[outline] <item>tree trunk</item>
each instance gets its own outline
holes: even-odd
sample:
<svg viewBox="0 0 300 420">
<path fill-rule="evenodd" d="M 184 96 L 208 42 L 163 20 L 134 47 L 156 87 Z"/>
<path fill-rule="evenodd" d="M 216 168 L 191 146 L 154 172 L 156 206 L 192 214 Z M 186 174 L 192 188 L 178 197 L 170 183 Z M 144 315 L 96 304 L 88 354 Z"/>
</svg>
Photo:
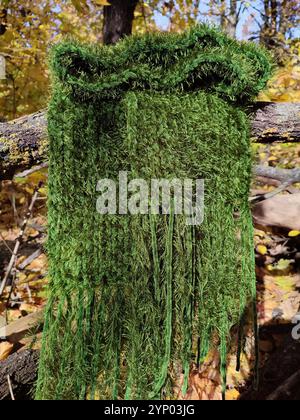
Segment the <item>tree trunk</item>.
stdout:
<svg viewBox="0 0 300 420">
<path fill-rule="evenodd" d="M 115 44 L 122 38 L 128 35 L 131 35 L 133 26 L 134 12 L 139 0 L 110 0 L 111 6 L 104 6 L 104 21 L 103 36 L 104 44 Z"/>
<path fill-rule="evenodd" d="M 278 46 L 279 38 L 278 38 L 280 22 L 280 18 L 279 14 L 281 10 L 280 11 L 280 6 L 278 0 L 264 0 L 264 8 L 263 19 L 264 23 L 261 30 L 260 37 L 261 42 L 268 48 L 273 48 Z"/>
<path fill-rule="evenodd" d="M 255 115 L 252 124 L 252 137 L 257 142 L 266 143 L 279 142 L 283 143 L 296 142 L 300 142 L 300 103 L 280 103 L 258 102 L 256 112 L 254 109 Z"/>
<path fill-rule="evenodd" d="M 4 35 L 6 33 L 7 25 L 7 9 L 3 8 L 4 9 L 0 10 L 0 36 Z"/>
<path fill-rule="evenodd" d="M 271 30 L 270 24 L 271 12 L 270 4 L 269 0 L 264 0 L 264 5 L 263 20 L 263 24 L 261 28 L 260 35 L 260 41 L 262 44 L 267 45 L 267 39 L 269 38 Z"/>
<path fill-rule="evenodd" d="M 227 18 L 226 4 L 226 0 L 221 0 L 221 7 L 220 5 L 221 11 L 220 10 L 221 16 L 221 21 L 220 19 L 221 28 L 224 30 L 226 30 Z"/>
<path fill-rule="evenodd" d="M 227 34 L 233 38 L 236 38 L 236 34 L 238 22 L 237 0 L 230 0 L 230 4 L 229 11 L 227 14 L 226 0 L 222 0 L 221 3 L 221 26 L 222 28 Z"/>
<path fill-rule="evenodd" d="M 279 33 L 284 34 L 284 36 L 287 32 L 288 30 L 288 12 L 289 14 L 287 0 L 283 0 L 281 3 L 280 10 Z"/>
<path fill-rule="evenodd" d="M 277 31 L 278 25 L 277 27 L 278 11 L 278 1 L 276 0 L 271 0 L 271 27 L 272 35 L 276 36 L 277 35 Z"/>
<path fill-rule="evenodd" d="M 230 3 L 230 9 L 228 21 L 228 25 L 227 32 L 232 38 L 236 38 L 236 34 L 238 22 L 238 21 L 237 0 L 231 0 Z"/>
</svg>

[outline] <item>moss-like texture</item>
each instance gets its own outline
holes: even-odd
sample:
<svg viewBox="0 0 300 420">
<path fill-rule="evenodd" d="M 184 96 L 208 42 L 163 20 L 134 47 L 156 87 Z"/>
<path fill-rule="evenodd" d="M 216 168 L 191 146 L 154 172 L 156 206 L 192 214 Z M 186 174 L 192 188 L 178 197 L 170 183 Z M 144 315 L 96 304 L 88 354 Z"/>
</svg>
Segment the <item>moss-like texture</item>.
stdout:
<svg viewBox="0 0 300 420">
<path fill-rule="evenodd" d="M 2 123 L 0 129 L 0 180 L 12 178 L 17 171 L 30 168 L 32 165 L 41 163 L 46 158 L 48 149 L 48 143 L 46 131 L 46 123 L 44 113 L 40 112 L 27 117 L 24 117 L 15 121 L 7 123 Z"/>
<path fill-rule="evenodd" d="M 37 391 L 37 399 L 59 399 L 172 398 L 172 381 L 181 367 L 186 375 L 183 393 L 186 389 L 190 363 L 197 357 L 195 344 L 200 337 L 200 359 L 207 353 L 212 337 L 219 337 L 224 383 L 225 388 L 226 357 L 230 328 L 239 322 L 248 300 L 255 300 L 255 281 L 251 215 L 248 203 L 251 168 L 248 119 L 240 105 L 248 103 L 265 85 L 272 69 L 267 54 L 252 44 L 241 44 L 231 40 L 217 30 L 201 25 L 182 35 L 150 35 L 140 38 L 132 37 L 113 47 L 98 48 L 69 42 L 55 46 L 51 57 L 54 91 L 49 113 L 50 157 L 49 244 L 51 295 L 47 309 Z M 118 179 L 119 171 L 129 171 L 129 178 L 206 179 L 205 220 L 202 226 L 188 226 L 184 216 L 116 215 L 99 215 L 96 211 L 96 182 L 103 178 Z"/>
</svg>

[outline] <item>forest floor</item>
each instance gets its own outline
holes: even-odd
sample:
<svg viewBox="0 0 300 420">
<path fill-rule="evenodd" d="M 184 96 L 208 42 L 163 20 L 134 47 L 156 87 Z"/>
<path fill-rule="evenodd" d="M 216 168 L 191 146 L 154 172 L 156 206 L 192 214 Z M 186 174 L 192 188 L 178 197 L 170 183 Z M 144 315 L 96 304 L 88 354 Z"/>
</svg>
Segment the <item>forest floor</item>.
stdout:
<svg viewBox="0 0 300 420">
<path fill-rule="evenodd" d="M 251 325 L 251 310 L 247 318 L 245 328 L 245 339 L 240 372 L 236 372 L 236 340 L 234 339 L 231 353 L 228 359 L 228 388 L 226 398 L 230 400 L 245 399 L 299 399 L 300 387 L 295 386 L 296 379 L 292 377 L 300 371 L 300 343 L 292 337 L 292 333 L 300 335 L 300 328 L 296 328 L 300 320 L 300 232 L 294 228 L 284 229 L 274 226 L 256 226 L 255 237 L 257 276 L 257 305 L 260 329 L 260 340 L 259 340 L 261 379 L 258 391 L 254 390 L 253 383 L 254 349 L 253 329 Z M 47 232 L 47 172 L 43 170 L 32 174 L 24 178 L 16 178 L 12 181 L 3 182 L 0 191 L 0 279 L 3 279 L 7 267 L 20 232 L 20 227 L 27 213 L 37 185 L 42 181 L 43 185 L 38 190 L 38 195 L 16 258 L 14 262 L 9 284 L 0 300 L 0 332 L 7 324 L 18 332 L 7 339 L 0 338 L 0 364 L 16 352 L 29 348 L 39 349 L 41 332 L 35 330 L 33 335 L 32 326 L 41 315 L 47 300 L 48 271 L 46 254 L 44 249 Z M 219 357 L 217 352 L 211 352 L 200 369 L 192 369 L 189 392 L 185 398 L 217 400 L 221 398 L 221 382 L 219 372 Z M 258 145 L 254 147 L 258 163 L 288 169 L 300 166 L 300 146 L 284 145 L 264 146 Z M 268 192 L 275 188 L 255 181 L 253 185 L 253 194 Z M 294 185 L 286 194 L 300 193 L 300 185 Z M 277 389 L 283 384 L 285 389 Z M 178 398 L 183 398 L 179 391 Z"/>
</svg>

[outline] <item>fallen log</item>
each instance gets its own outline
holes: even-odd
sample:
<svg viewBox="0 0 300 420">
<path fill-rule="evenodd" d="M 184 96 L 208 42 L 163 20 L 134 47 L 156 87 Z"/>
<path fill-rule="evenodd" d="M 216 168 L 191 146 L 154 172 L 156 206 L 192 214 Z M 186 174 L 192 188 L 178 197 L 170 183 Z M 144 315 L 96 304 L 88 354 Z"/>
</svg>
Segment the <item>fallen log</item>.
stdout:
<svg viewBox="0 0 300 420">
<path fill-rule="evenodd" d="M 34 386 L 33 386 L 37 378 L 37 371 L 39 356 L 39 351 L 27 349 L 14 354 L 9 357 L 4 361 L 0 363 L 0 400 L 8 400 L 12 399 L 11 392 L 16 400 L 27 400 L 32 399 L 32 393 Z M 11 386 L 11 391 L 10 389 L 9 382 Z"/>
<path fill-rule="evenodd" d="M 0 180 L 11 179 L 17 171 L 25 170 L 35 165 L 37 165 L 47 160 L 48 144 L 46 130 L 47 125 L 46 120 L 46 115 L 45 111 L 43 111 L 6 123 L 0 123 Z"/>
<path fill-rule="evenodd" d="M 0 339 L 7 341 L 14 344 L 19 342 L 28 332 L 30 330 L 36 327 L 40 324 L 41 326 L 43 319 L 43 309 L 34 313 L 30 314 L 15 321 L 6 326 L 0 328 Z"/>
<path fill-rule="evenodd" d="M 34 165 L 39 165 L 47 160 L 48 145 L 47 134 L 46 112 L 42 111 L 35 114 L 27 116 L 11 122 L 5 123 L 0 123 L 0 180 L 11 179 L 14 175 L 17 172 L 29 169 Z M 252 135 L 253 141 L 262 143 L 283 142 L 300 142 L 300 103 L 258 103 L 253 111 L 252 128 Z"/>
<path fill-rule="evenodd" d="M 0 399 L 12 399 L 12 395 L 17 400 L 23 400 L 32 399 L 32 394 L 35 382 L 37 378 L 37 372 L 39 357 L 39 350 L 26 349 L 13 354 L 4 361 L 0 362 Z M 41 310 L 35 313 L 30 314 L 4 327 L 0 328 L 0 339 L 16 345 L 20 343 L 26 334 L 30 331 L 34 329 L 37 331 L 38 326 L 42 326 L 43 310 Z"/>
<path fill-rule="evenodd" d="M 268 103 L 260 102 L 256 104 L 256 109 L 254 112 L 254 117 L 252 121 L 252 137 L 255 142 L 263 143 L 282 142 L 280 143 L 299 142 L 300 140 L 300 103 Z"/>
</svg>

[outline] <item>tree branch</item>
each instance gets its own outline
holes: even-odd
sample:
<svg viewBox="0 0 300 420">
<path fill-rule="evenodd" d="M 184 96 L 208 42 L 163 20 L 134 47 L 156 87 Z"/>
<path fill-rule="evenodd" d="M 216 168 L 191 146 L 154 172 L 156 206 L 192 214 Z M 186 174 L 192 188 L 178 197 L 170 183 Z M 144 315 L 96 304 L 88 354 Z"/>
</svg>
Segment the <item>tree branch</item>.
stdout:
<svg viewBox="0 0 300 420">
<path fill-rule="evenodd" d="M 35 165 L 39 165 L 47 160 L 48 145 L 46 125 L 46 114 L 44 110 L 35 114 L 7 123 L 0 123 L 0 180 L 11 179 L 16 173 L 30 168 Z M 300 142 L 300 103 L 258 103 L 252 111 L 253 115 L 252 122 L 252 137 L 254 142 L 266 143 L 279 142 Z M 287 178 L 281 179 L 274 177 L 284 182 Z M 288 176 L 290 179 L 290 170 Z"/>
<path fill-rule="evenodd" d="M 254 171 L 255 175 L 260 177 L 267 178 L 280 181 L 282 183 L 289 183 L 289 185 L 295 184 L 296 183 L 300 183 L 300 168 L 290 169 L 282 169 L 274 167 L 267 166 L 261 165 L 259 165 L 254 167 Z"/>
</svg>

